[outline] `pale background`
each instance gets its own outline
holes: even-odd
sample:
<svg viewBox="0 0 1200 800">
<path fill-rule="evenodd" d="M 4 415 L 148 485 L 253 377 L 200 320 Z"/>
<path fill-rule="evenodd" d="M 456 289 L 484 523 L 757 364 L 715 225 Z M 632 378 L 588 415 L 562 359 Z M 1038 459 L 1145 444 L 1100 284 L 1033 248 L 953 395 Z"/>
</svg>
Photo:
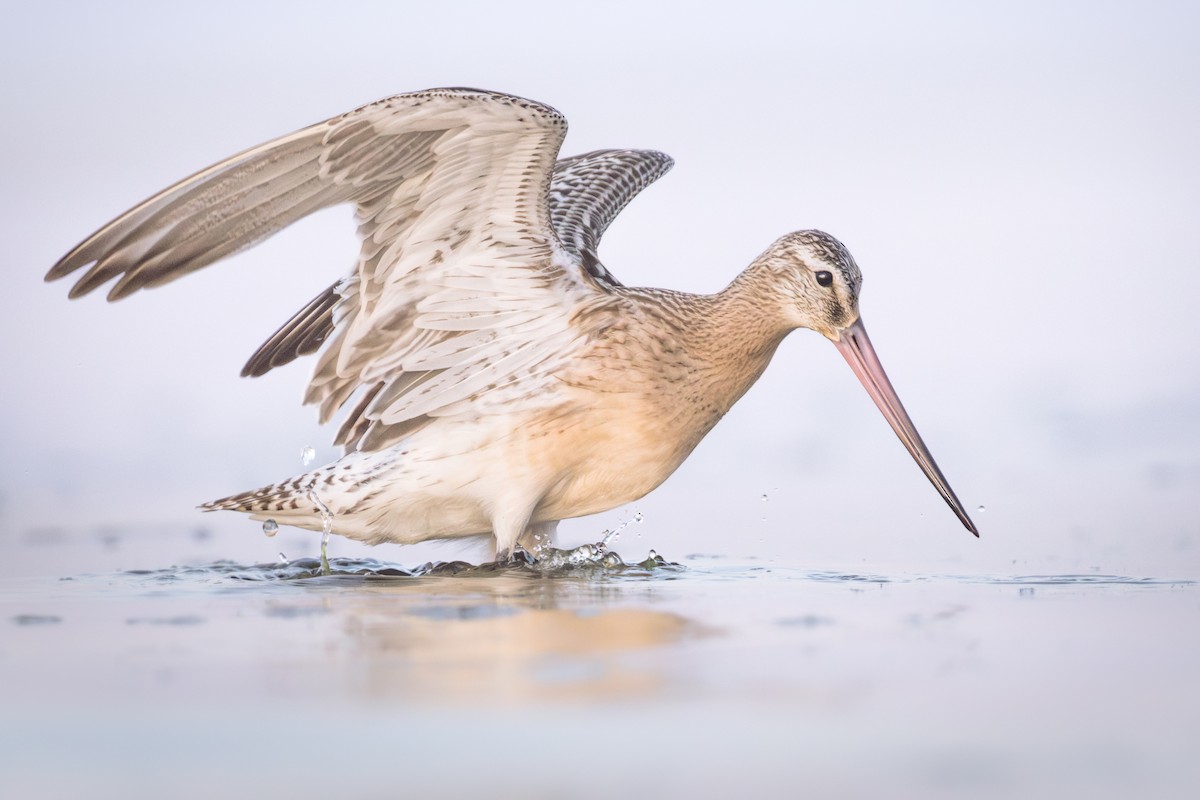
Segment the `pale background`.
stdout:
<svg viewBox="0 0 1200 800">
<path fill-rule="evenodd" d="M 6 156 L 0 187 L 6 310 L 0 317 L 0 537 L 93 536 L 112 545 L 123 530 L 160 530 L 167 539 L 209 531 L 215 556 L 258 561 L 315 552 L 315 535 L 291 533 L 269 541 L 239 515 L 199 515 L 194 504 L 296 473 L 305 444 L 332 459 L 331 437 L 298 402 L 311 365 L 296 364 L 253 382 L 236 376 L 247 355 L 291 313 L 351 265 L 355 251 L 349 209 L 331 210 L 226 263 L 110 307 L 99 295 L 68 303 L 68 283 L 42 285 L 43 273 L 81 238 L 146 196 L 226 155 L 389 94 L 441 85 L 481 86 L 549 102 L 571 120 L 566 154 L 604 147 L 650 147 L 673 154 L 677 168 L 625 211 L 601 247 L 604 261 L 624 282 L 714 292 L 782 232 L 819 226 L 845 241 L 865 273 L 864 317 L 885 365 L 926 440 L 984 535 L 968 536 L 921 475 L 831 345 L 807 331 L 789 338 L 764 377 L 666 484 L 639 504 L 567 526 L 567 541 L 582 542 L 640 510 L 646 517 L 616 547 L 640 557 L 649 546 L 678 559 L 699 551 L 809 565 L 847 564 L 925 572 L 1089 572 L 1193 577 L 1200 573 L 1200 368 L 1200 291 L 1200 55 L 1197 6 L 1184 3 L 746 3 L 713 10 L 639 4 L 403 3 L 144 3 L 14 6 L 0 32 L 0 144 Z M 473 552 L 444 548 L 373 553 L 401 563 Z M 162 566 L 163 555 L 125 548 L 123 566 Z"/>
</svg>

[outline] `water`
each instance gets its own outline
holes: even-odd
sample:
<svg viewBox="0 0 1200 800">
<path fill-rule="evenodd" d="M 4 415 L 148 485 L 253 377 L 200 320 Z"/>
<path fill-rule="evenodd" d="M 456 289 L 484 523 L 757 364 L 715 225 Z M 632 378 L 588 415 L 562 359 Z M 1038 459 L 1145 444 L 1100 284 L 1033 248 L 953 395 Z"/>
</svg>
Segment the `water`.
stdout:
<svg viewBox="0 0 1200 800">
<path fill-rule="evenodd" d="M 610 530 L 605 530 L 596 546 L 602 548 L 606 548 L 616 542 L 622 532 L 632 523 L 642 523 L 645 518 L 643 513 L 639 511 L 634 513 L 633 517 L 629 520 L 624 520 Z"/>
<path fill-rule="evenodd" d="M 664 797 L 780 796 L 782 787 L 819 797 L 1189 797 L 1200 779 L 1193 753 L 1197 747 L 1200 587 L 1194 578 L 1094 573 L 980 574 L 847 569 L 680 552 L 667 558 L 627 540 L 622 555 L 593 543 L 503 565 L 439 559 L 408 563 L 403 548 L 375 548 L 370 556 L 299 557 L 273 564 L 213 558 L 264 540 L 131 531 L 114 533 L 116 545 L 64 532 L 55 545 L 12 541 L 17 563 L 31 566 L 0 578 L 0 767 L 13 797 L 397 796 L 611 797 L 640 787 Z M 286 549 L 316 551 L 316 536 L 284 529 L 278 538 Z M 54 571 L 82 555 L 80 567 Z"/>
<path fill-rule="evenodd" d="M 307 496 L 317 507 L 322 519 L 322 534 L 320 556 L 322 568 L 325 575 L 330 575 L 330 567 L 327 555 L 329 541 L 333 529 L 334 515 L 328 507 L 320 498 L 314 488 L 310 489 Z"/>
</svg>

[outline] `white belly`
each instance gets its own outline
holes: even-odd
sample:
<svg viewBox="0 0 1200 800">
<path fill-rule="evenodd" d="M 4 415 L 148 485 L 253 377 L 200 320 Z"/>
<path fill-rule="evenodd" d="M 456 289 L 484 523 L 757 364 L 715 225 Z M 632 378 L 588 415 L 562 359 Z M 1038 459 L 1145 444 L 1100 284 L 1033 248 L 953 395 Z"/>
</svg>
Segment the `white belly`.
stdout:
<svg viewBox="0 0 1200 800">
<path fill-rule="evenodd" d="M 491 533 L 497 515 L 525 514 L 530 523 L 548 522 L 600 512 L 642 497 L 665 479 L 686 456 L 656 422 L 640 423 L 624 409 L 592 409 L 572 414 L 537 414 L 519 420 L 508 414 L 467 420 L 439 419 L 395 447 L 375 453 L 352 453 L 327 468 L 333 477 L 316 490 L 335 515 L 334 532 L 370 543 L 389 542 L 406 543 Z"/>
</svg>

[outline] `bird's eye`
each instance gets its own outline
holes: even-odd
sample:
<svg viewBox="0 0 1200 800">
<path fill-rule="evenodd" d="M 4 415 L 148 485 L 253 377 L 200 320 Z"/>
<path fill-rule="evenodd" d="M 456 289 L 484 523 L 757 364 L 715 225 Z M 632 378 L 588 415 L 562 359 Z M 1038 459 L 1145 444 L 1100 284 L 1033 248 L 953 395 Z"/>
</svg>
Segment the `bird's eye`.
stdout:
<svg viewBox="0 0 1200 800">
<path fill-rule="evenodd" d="M 827 287 L 832 285 L 833 279 L 832 273 L 828 271 L 819 271 L 815 273 L 816 282 L 821 286 Z"/>
</svg>

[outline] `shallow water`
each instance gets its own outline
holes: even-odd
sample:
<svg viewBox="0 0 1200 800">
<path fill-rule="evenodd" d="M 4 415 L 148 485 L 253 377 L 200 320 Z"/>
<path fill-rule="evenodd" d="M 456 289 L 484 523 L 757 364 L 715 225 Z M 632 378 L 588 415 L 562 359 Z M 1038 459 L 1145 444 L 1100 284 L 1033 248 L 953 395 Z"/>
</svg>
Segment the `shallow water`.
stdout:
<svg viewBox="0 0 1200 800">
<path fill-rule="evenodd" d="M 436 562 L 405 566 L 364 558 L 332 558 L 327 577 L 314 557 L 258 565 L 221 561 L 0 579 L 1 768 L 13 797 L 409 796 L 596 797 L 640 795 L 707 797 L 737 793 L 829 797 L 1194 796 L 1200 776 L 1193 754 L 1200 741 L 1200 586 L 1195 579 L 1101 574 L 977 575 L 849 572 L 699 554 L 651 559 L 639 553 L 618 565 L 556 568 Z"/>
</svg>

